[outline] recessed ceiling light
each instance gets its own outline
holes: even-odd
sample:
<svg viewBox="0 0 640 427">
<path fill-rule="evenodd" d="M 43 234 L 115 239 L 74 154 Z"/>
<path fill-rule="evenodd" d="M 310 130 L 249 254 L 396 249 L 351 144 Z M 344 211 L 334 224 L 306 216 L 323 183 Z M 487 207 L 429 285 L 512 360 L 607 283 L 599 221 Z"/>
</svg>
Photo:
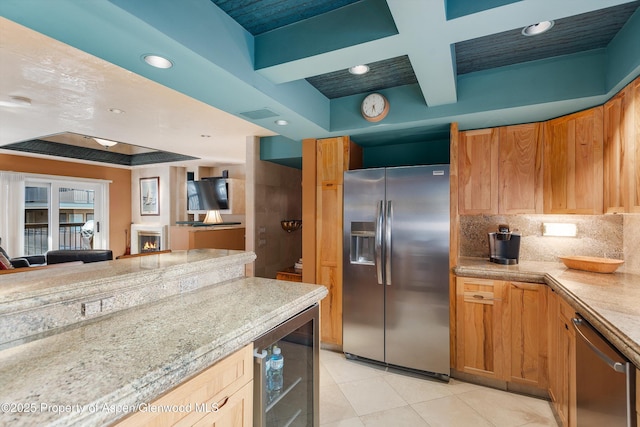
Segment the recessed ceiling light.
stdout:
<svg viewBox="0 0 640 427">
<path fill-rule="evenodd" d="M 366 73 L 369 71 L 369 67 L 366 65 L 358 65 L 351 67 L 347 70 L 352 74 L 357 75 L 361 75 Z"/>
<path fill-rule="evenodd" d="M 551 29 L 554 25 L 554 21 L 543 21 L 536 24 L 530 25 L 522 29 L 522 34 L 525 36 L 532 36 L 541 34 Z"/>
<path fill-rule="evenodd" d="M 166 69 L 170 68 L 174 65 L 170 60 L 160 56 L 151 54 L 143 56 L 144 61 L 148 64 L 154 67 L 162 69 Z"/>
<path fill-rule="evenodd" d="M 121 114 L 125 113 L 125 111 L 117 108 L 109 108 L 108 111 L 115 114 Z"/>
<path fill-rule="evenodd" d="M 288 120 L 280 119 L 274 122 L 275 124 L 281 126 L 285 126 L 289 124 Z"/>
<path fill-rule="evenodd" d="M 118 143 L 114 141 L 102 139 L 100 138 L 93 138 L 97 143 L 107 148 L 110 147 L 117 145 Z"/>
</svg>

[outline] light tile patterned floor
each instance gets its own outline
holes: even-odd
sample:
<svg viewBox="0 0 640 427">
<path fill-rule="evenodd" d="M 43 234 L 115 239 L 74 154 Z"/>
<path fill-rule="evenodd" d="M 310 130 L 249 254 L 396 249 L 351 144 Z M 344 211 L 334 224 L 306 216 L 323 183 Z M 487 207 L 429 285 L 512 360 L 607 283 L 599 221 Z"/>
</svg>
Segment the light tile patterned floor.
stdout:
<svg viewBox="0 0 640 427">
<path fill-rule="evenodd" d="M 448 384 L 435 380 L 426 379 L 387 371 L 382 367 L 346 360 L 343 354 L 321 349 L 320 358 L 320 423 L 322 427 L 469 427 L 488 427 L 543 426 L 558 427 L 548 401 L 492 389 L 452 379 Z"/>
</svg>

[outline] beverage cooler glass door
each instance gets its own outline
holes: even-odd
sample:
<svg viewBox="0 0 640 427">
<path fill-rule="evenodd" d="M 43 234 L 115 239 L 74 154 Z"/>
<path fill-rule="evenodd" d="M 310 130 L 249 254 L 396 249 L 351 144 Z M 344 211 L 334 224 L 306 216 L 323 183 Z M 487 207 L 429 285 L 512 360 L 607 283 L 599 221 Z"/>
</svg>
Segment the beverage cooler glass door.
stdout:
<svg viewBox="0 0 640 427">
<path fill-rule="evenodd" d="M 319 309 L 317 304 L 266 333 L 254 342 L 254 427 L 319 427 Z M 275 370 L 269 369 L 270 361 L 276 347 L 280 349 L 284 362 L 282 369 L 281 384 L 274 374 Z"/>
</svg>

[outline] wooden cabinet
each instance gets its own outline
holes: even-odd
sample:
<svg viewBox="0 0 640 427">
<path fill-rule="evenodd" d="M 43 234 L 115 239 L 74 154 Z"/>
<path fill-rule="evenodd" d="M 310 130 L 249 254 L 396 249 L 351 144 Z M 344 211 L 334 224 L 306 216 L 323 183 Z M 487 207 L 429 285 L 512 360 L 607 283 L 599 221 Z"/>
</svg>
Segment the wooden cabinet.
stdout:
<svg viewBox="0 0 640 427">
<path fill-rule="evenodd" d="M 302 282 L 302 274 L 300 270 L 296 270 L 294 267 L 290 267 L 284 270 L 276 272 L 276 279 L 279 280 L 289 281 L 296 282 Z"/>
<path fill-rule="evenodd" d="M 337 137 L 315 141 L 315 165 L 315 216 L 313 237 L 315 241 L 315 283 L 326 286 L 329 294 L 320 302 L 320 334 L 322 342 L 339 348 L 342 344 L 342 281 L 343 179 L 344 171 L 361 166 L 362 153 L 360 147 L 352 143 L 348 137 Z M 303 175 L 303 186 L 305 190 L 310 187 L 308 175 Z M 303 258 L 306 267 L 310 262 L 305 257 L 305 244 L 303 240 Z M 303 239 L 310 234 L 303 234 Z M 303 218 L 307 213 L 303 212 Z"/>
<path fill-rule="evenodd" d="M 482 279 L 457 277 L 456 289 L 456 369 L 466 373 L 519 384 L 546 391 L 548 385 L 547 293 L 547 285 Z"/>
<path fill-rule="evenodd" d="M 457 277 L 456 289 L 456 369 L 466 373 L 496 379 L 504 379 L 504 353 L 502 327 L 503 309 L 503 298 L 505 283 L 501 281 L 488 280 L 463 277 Z"/>
<path fill-rule="evenodd" d="M 458 166 L 459 170 L 459 206 L 460 214 L 508 214 L 541 213 L 543 209 L 542 188 L 542 126 L 536 123 L 461 132 L 459 140 Z"/>
<path fill-rule="evenodd" d="M 459 177 L 458 192 L 459 214 L 496 214 L 498 210 L 498 167 L 499 133 L 498 128 L 465 131 L 460 133 L 458 145 L 458 171 Z"/>
<path fill-rule="evenodd" d="M 636 425 L 640 427 L 640 369 L 636 369 L 636 415 L 637 421 Z"/>
<path fill-rule="evenodd" d="M 215 227 L 170 226 L 170 246 L 172 250 L 182 250 L 208 248 L 222 249 L 245 250 L 245 227 L 224 227 L 226 228 Z"/>
<path fill-rule="evenodd" d="M 604 105 L 604 210 L 608 213 L 640 213 L 640 77 L 626 87 Z"/>
<path fill-rule="evenodd" d="M 603 107 L 597 107 L 546 122 L 544 126 L 544 213 L 565 214 L 603 214 Z"/>
<path fill-rule="evenodd" d="M 249 427 L 253 425 L 253 345 L 250 344 L 170 391 L 150 404 L 147 411 L 135 413 L 116 424 L 118 427 L 161 426 L 205 426 L 228 427 Z M 174 406 L 191 410 L 182 410 L 154 412 L 150 408 L 156 408 L 161 405 Z"/>
<path fill-rule="evenodd" d="M 560 297 L 555 293 L 550 291 L 548 301 L 549 320 L 549 393 L 554 407 L 563 427 L 576 427 L 576 395 L 575 334 L 571 319 L 575 314 L 572 308 Z"/>
<path fill-rule="evenodd" d="M 498 205 L 498 214 L 534 214 L 543 212 L 543 179 L 542 156 L 543 146 L 542 125 L 537 123 L 500 127 L 498 180 L 499 184 L 498 194 L 499 198 Z"/>
<path fill-rule="evenodd" d="M 510 382 L 523 384 L 545 391 L 548 387 L 548 339 L 546 326 L 547 322 L 547 295 L 548 287 L 542 284 L 507 282 L 508 292 L 508 301 L 504 310 L 503 325 L 503 335 L 505 335 L 505 379 Z"/>
</svg>

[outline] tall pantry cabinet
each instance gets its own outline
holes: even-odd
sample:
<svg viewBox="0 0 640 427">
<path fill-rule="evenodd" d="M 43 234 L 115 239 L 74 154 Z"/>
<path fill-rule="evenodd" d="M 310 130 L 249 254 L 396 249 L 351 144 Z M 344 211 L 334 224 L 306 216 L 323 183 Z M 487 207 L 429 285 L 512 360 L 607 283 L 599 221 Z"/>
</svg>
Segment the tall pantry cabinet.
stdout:
<svg viewBox="0 0 640 427">
<path fill-rule="evenodd" d="M 321 342 L 335 348 L 342 348 L 342 270 L 343 190 L 343 175 L 344 171 L 362 167 L 362 150 L 345 136 L 325 139 L 307 139 L 303 141 L 303 274 L 302 281 L 310 283 L 314 283 L 326 286 L 329 294 L 320 302 L 320 332 Z"/>
</svg>

